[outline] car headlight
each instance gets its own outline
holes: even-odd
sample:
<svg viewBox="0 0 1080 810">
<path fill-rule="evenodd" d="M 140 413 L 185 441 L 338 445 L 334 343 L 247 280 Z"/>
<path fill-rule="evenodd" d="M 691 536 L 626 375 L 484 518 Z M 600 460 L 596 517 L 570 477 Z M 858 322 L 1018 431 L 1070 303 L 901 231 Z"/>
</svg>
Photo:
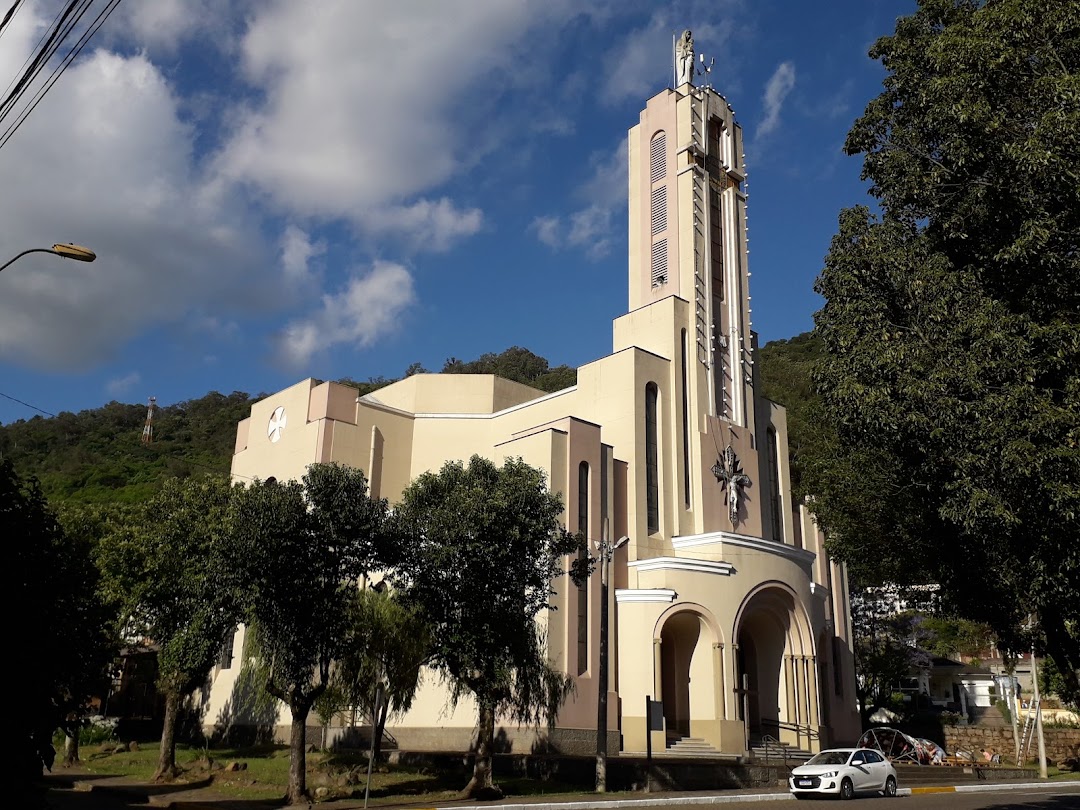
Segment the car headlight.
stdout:
<svg viewBox="0 0 1080 810">
<path fill-rule="evenodd" d="M 840 773 L 837 771 L 830 771 L 820 774 L 819 776 L 824 779 L 837 777 Z"/>
</svg>

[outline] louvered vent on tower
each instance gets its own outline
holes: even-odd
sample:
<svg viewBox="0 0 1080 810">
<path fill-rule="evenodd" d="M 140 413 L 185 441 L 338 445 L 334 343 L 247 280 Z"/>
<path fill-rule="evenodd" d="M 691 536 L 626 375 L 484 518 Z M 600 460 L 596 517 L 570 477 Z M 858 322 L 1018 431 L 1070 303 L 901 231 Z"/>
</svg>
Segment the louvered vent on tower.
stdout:
<svg viewBox="0 0 1080 810">
<path fill-rule="evenodd" d="M 662 131 L 656 134 L 653 138 L 650 145 L 650 161 L 651 167 L 650 178 L 650 182 L 655 182 L 663 178 L 666 173 L 666 133 Z"/>
<path fill-rule="evenodd" d="M 653 243 L 651 254 L 651 282 L 653 287 L 657 287 L 668 282 L 668 246 L 667 239 L 661 239 Z"/>
<path fill-rule="evenodd" d="M 662 186 L 652 190 L 651 196 L 651 230 L 654 235 L 666 230 L 667 226 L 667 199 L 666 186 Z"/>
</svg>

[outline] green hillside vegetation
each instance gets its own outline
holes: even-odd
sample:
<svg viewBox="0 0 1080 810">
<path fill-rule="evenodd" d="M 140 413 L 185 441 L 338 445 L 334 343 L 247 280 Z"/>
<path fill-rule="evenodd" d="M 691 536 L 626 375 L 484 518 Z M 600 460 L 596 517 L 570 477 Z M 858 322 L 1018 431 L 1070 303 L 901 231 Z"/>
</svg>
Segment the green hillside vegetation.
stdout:
<svg viewBox="0 0 1080 810">
<path fill-rule="evenodd" d="M 158 408 L 154 417 L 154 440 L 148 445 L 141 442 L 147 406 L 112 402 L 98 408 L 0 425 L 0 457 L 9 458 L 23 477 L 35 476 L 40 482 L 44 493 L 51 503 L 133 503 L 145 501 L 159 490 L 164 480 L 174 477 L 186 478 L 201 472 L 229 473 L 237 423 L 248 416 L 251 405 L 263 397 L 236 391 L 228 395 L 211 392 L 200 398 Z M 810 391 L 810 365 L 819 352 L 819 344 L 808 334 L 768 344 L 760 351 L 759 367 L 766 397 L 787 406 L 794 477 L 798 473 L 800 457 L 812 436 L 812 422 L 807 414 Z M 499 354 L 486 353 L 470 363 L 449 357 L 441 372 L 495 374 L 551 393 L 576 384 L 577 370 L 565 365 L 551 367 L 547 360 L 522 347 L 512 347 Z M 365 394 L 396 381 L 376 376 L 362 383 L 350 378 L 339 380 Z M 403 376 L 427 372 L 420 364 L 412 364 Z"/>
<path fill-rule="evenodd" d="M 226 395 L 214 391 L 200 398 L 155 409 L 153 442 L 144 445 L 141 440 L 148 406 L 111 402 L 101 407 L 47 418 L 39 416 L 0 426 L 0 455 L 11 460 L 22 477 L 36 476 L 48 500 L 54 504 L 65 502 L 96 503 L 114 502 L 129 503 L 140 502 L 152 496 L 167 478 L 185 478 L 201 472 L 229 473 L 237 422 L 248 416 L 251 404 L 258 400 L 241 391 Z"/>
<path fill-rule="evenodd" d="M 822 343 L 811 331 L 789 339 L 770 342 L 760 349 L 757 360 L 760 384 L 765 397 L 786 407 L 787 415 L 789 451 L 793 492 L 798 499 L 807 495 L 803 478 L 804 469 L 820 446 L 820 420 L 817 416 L 820 402 L 813 388 L 813 367 L 821 359 Z"/>
</svg>

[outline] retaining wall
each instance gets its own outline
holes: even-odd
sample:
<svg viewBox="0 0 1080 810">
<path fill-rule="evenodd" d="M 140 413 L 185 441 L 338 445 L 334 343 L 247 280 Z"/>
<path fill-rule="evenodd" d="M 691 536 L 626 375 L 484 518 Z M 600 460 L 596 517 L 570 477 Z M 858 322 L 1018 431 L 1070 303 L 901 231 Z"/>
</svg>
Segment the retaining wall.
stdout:
<svg viewBox="0 0 1080 810">
<path fill-rule="evenodd" d="M 945 749 L 951 753 L 957 750 L 968 750 L 978 757 L 983 749 L 993 749 L 1005 759 L 1012 759 L 1015 749 L 1013 735 L 1011 727 L 1004 728 L 971 726 L 947 726 L 943 728 L 945 740 Z M 1055 763 L 1071 757 L 1077 757 L 1080 750 L 1080 729 L 1044 727 L 1044 739 L 1047 759 Z M 1029 759 L 1034 759 L 1038 755 L 1034 735 L 1030 748 Z M 1019 725 L 1017 733 L 1022 733 L 1023 727 Z"/>
</svg>

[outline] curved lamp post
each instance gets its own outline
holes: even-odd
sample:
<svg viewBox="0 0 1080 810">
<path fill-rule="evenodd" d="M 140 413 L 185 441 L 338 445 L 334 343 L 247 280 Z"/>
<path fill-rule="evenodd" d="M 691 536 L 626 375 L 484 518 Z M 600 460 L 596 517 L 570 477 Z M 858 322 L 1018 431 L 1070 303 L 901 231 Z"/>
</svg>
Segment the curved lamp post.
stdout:
<svg viewBox="0 0 1080 810">
<path fill-rule="evenodd" d="M 26 250 L 18 254 L 4 264 L 0 266 L 1 271 L 20 258 L 28 254 L 38 252 L 51 253 L 58 256 L 84 262 L 93 262 L 96 258 L 95 252 L 87 247 L 73 244 L 62 244 L 58 243 L 49 248 L 35 248 Z"/>
</svg>

